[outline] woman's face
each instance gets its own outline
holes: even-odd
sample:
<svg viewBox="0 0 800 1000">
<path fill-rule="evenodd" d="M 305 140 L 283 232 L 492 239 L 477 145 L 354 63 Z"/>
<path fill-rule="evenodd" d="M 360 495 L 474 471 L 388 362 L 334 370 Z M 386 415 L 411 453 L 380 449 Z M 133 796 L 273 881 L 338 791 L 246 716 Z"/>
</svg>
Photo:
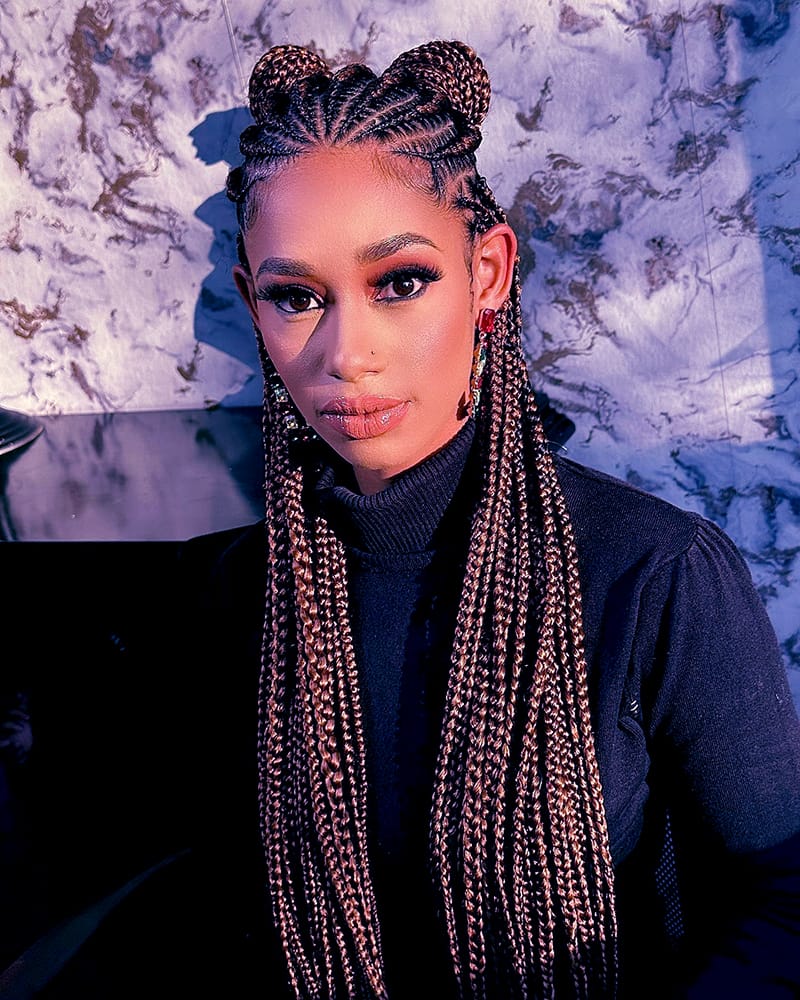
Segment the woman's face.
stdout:
<svg viewBox="0 0 800 1000">
<path fill-rule="evenodd" d="M 459 219 L 379 165 L 373 152 L 351 148 L 322 150 L 303 156 L 261 186 L 258 218 L 243 237 L 251 274 L 236 267 L 235 280 L 250 309 L 273 364 L 307 423 L 353 468 L 361 492 L 372 494 L 446 444 L 464 422 L 474 344 L 475 316 L 471 281 L 473 256 Z"/>
</svg>

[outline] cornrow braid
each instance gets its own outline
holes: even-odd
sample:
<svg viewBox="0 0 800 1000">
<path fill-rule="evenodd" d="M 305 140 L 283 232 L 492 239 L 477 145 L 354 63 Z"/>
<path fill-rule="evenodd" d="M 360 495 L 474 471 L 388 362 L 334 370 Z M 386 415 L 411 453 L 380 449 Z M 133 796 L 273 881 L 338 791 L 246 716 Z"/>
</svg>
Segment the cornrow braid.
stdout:
<svg viewBox="0 0 800 1000">
<path fill-rule="evenodd" d="M 507 997 L 611 998 L 616 994 L 616 932 L 612 860 L 590 718 L 577 558 L 570 522 L 524 361 L 518 260 L 512 287 L 491 336 L 475 431 L 481 471 L 452 650 L 430 817 L 430 862 L 448 933 L 454 977 L 462 997 L 484 997 L 500 981 Z M 265 510 L 268 571 L 259 698 L 259 803 L 273 910 L 296 997 L 386 997 L 381 939 L 369 866 L 365 752 L 358 677 L 349 620 L 346 552 L 340 540 L 304 496 L 319 457 L 258 338 L 264 372 Z M 386 155 L 427 167 L 430 195 L 463 218 L 468 240 L 507 219 L 476 166 L 475 155 L 490 97 L 489 77 L 477 54 L 461 42 L 434 41 L 403 54 L 380 76 L 358 63 L 333 73 L 317 55 L 297 46 L 276 46 L 260 59 L 251 77 L 250 98 L 254 121 L 240 137 L 244 163 L 229 174 L 228 188 L 244 233 L 259 211 L 259 190 L 284 164 L 319 147 L 373 143 Z"/>
</svg>

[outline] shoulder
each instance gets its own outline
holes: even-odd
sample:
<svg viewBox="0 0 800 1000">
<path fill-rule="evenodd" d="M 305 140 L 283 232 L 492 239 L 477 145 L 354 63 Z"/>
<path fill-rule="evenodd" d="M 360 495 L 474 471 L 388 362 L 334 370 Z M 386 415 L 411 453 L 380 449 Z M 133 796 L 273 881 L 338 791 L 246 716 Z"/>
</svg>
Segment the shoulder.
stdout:
<svg viewBox="0 0 800 1000">
<path fill-rule="evenodd" d="M 693 543 L 699 530 L 711 523 L 697 513 L 686 510 L 620 479 L 560 456 L 556 456 L 556 470 L 574 530 L 579 538 L 590 539 L 643 554 L 654 549 L 665 555 L 683 552 Z"/>
<path fill-rule="evenodd" d="M 739 595 L 750 604 L 759 603 L 750 571 L 740 550 L 721 527 L 701 514 L 684 509 L 615 477 L 557 456 L 556 468 L 573 531 L 584 588 L 595 598 L 601 597 L 609 588 L 622 589 L 630 599 L 647 588 L 656 588 L 663 598 L 676 588 L 684 590 L 690 585 L 696 595 L 723 589 L 728 596 Z"/>
</svg>

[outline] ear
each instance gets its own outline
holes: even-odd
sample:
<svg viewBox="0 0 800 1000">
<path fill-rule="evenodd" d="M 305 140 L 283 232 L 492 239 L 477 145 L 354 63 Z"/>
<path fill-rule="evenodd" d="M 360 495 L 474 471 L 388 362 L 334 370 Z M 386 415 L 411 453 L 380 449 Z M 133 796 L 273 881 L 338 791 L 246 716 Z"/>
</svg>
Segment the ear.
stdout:
<svg viewBox="0 0 800 1000">
<path fill-rule="evenodd" d="M 517 252 L 517 238 L 510 226 L 504 223 L 495 225 L 477 237 L 473 251 L 472 264 L 474 306 L 476 317 L 484 308 L 500 309 L 507 299 L 510 291 Z"/>
<path fill-rule="evenodd" d="M 235 264 L 232 269 L 233 277 L 235 285 L 247 307 L 253 321 L 257 329 L 259 329 L 258 318 L 257 303 L 253 279 L 247 269 L 240 264 Z"/>
</svg>

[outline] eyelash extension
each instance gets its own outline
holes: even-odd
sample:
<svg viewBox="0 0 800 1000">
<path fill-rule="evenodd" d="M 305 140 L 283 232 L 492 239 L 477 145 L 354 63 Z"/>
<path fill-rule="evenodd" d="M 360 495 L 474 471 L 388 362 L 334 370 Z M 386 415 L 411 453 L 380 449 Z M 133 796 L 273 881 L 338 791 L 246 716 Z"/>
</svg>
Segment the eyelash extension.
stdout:
<svg viewBox="0 0 800 1000">
<path fill-rule="evenodd" d="M 442 272 L 435 268 L 424 265 L 404 265 L 392 269 L 370 283 L 374 287 L 379 290 L 385 289 L 395 280 L 408 278 L 417 279 L 427 284 L 440 280 L 443 276 Z M 255 298 L 259 301 L 272 302 L 277 303 L 285 299 L 294 291 L 300 291 L 306 293 L 324 306 L 326 301 L 312 290 L 302 285 L 276 283 L 264 286 L 258 289 L 255 294 Z M 406 298 L 416 297 L 421 290 Z"/>
<path fill-rule="evenodd" d="M 291 292 L 296 291 L 307 293 L 310 297 L 323 304 L 326 301 L 320 297 L 317 293 L 303 285 L 297 284 L 270 284 L 257 289 L 255 293 L 255 298 L 259 301 L 272 302 L 276 302 L 286 298 Z"/>
<path fill-rule="evenodd" d="M 389 285 L 395 280 L 405 278 L 416 278 L 429 283 L 440 280 L 443 276 L 442 272 L 437 269 L 423 265 L 403 265 L 383 274 L 377 279 L 370 283 L 374 287 L 381 290 Z"/>
</svg>

